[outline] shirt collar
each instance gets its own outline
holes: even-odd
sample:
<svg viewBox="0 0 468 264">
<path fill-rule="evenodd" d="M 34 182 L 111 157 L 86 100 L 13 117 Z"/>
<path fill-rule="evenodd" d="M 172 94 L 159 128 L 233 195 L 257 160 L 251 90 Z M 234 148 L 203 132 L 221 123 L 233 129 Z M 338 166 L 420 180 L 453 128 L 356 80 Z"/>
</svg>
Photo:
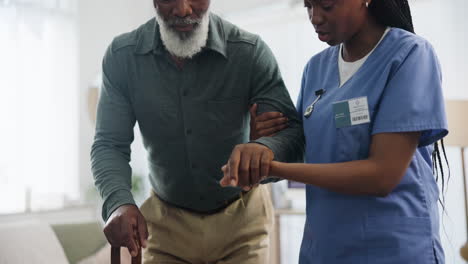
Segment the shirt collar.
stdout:
<svg viewBox="0 0 468 264">
<path fill-rule="evenodd" d="M 148 22 L 143 28 L 137 42 L 135 49 L 135 53 L 142 55 L 146 54 L 152 51 L 156 54 L 161 54 L 165 49 L 160 36 L 160 30 L 155 18 Z M 227 47 L 225 35 L 224 28 L 219 17 L 213 14 L 210 14 L 209 30 L 207 43 L 204 49 L 212 50 L 222 55 L 227 59 Z"/>
<path fill-rule="evenodd" d="M 137 43 L 135 49 L 135 53 L 140 55 L 144 55 L 156 49 L 154 48 L 158 45 L 155 36 L 158 35 L 159 37 L 159 28 L 157 25 L 155 17 L 145 24 L 142 28 L 143 28 L 139 33 L 137 39 Z"/>
<path fill-rule="evenodd" d="M 227 46 L 225 33 L 221 18 L 214 14 L 210 14 L 210 18 L 209 31 L 207 43 L 205 48 L 210 49 L 222 55 L 226 58 L 227 58 Z"/>
</svg>

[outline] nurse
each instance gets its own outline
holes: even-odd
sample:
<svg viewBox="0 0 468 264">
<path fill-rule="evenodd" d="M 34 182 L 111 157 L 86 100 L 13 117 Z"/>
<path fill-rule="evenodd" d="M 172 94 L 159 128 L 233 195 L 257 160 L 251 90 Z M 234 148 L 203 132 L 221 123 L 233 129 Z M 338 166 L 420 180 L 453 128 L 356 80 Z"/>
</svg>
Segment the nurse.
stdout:
<svg viewBox="0 0 468 264">
<path fill-rule="evenodd" d="M 433 172 L 432 154 L 438 155 L 437 142 L 448 134 L 441 85 L 441 71 L 439 63 L 431 44 L 414 33 L 409 6 L 407 0 L 304 0 L 310 19 L 321 41 L 328 43 L 331 47 L 312 57 L 305 68 L 297 108 L 303 118 L 304 132 L 306 139 L 306 164 L 289 164 L 272 161 L 268 175 L 261 175 L 261 179 L 270 176 L 306 183 L 307 215 L 299 264 L 441 264 L 445 262 L 439 236 L 439 220 L 438 209 L 439 191 Z M 232 168 L 247 168 L 250 161 L 237 152 L 223 168 L 225 176 L 220 184 L 234 185 L 246 188 L 257 183 L 256 178 Z M 247 182 L 243 187 L 238 182 Z"/>
</svg>

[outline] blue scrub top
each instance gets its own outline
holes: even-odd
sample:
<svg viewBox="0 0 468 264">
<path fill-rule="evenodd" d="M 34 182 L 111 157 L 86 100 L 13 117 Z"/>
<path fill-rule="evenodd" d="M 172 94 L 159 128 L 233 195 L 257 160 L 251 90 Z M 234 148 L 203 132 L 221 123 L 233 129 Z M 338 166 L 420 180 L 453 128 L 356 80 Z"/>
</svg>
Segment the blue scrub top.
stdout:
<svg viewBox="0 0 468 264">
<path fill-rule="evenodd" d="M 325 89 L 325 93 L 315 105 L 312 115 L 308 118 L 303 117 L 306 142 L 306 163 L 335 163 L 367 159 L 372 136 L 379 133 L 421 131 L 422 135 L 416 152 L 401 182 L 388 197 L 359 196 L 345 195 L 310 185 L 306 186 L 307 216 L 299 264 L 421 264 L 444 263 L 444 254 L 440 243 L 438 206 L 439 190 L 432 172 L 432 161 L 433 143 L 448 134 L 441 85 L 441 72 L 439 62 L 431 45 L 424 39 L 401 29 L 392 28 L 356 74 L 340 88 L 338 65 L 339 46 L 330 47 L 312 58 L 307 65 L 304 72 L 301 91 L 298 101 L 298 110 L 302 115 L 317 97 L 315 91 Z M 370 118 L 370 123 L 336 128 L 333 103 L 367 96 Z"/>
</svg>

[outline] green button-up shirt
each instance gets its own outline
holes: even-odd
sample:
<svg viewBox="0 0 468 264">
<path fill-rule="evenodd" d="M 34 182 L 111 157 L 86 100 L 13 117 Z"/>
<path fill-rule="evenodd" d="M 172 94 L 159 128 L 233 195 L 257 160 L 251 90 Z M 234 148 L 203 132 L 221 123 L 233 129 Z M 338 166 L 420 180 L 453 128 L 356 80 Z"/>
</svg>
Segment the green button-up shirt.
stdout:
<svg viewBox="0 0 468 264">
<path fill-rule="evenodd" d="M 276 160 L 294 162 L 302 159 L 304 144 L 302 125 L 285 86 L 273 54 L 264 42 L 257 36 L 242 30 L 211 13 L 207 46 L 192 59 L 187 60 L 183 68 L 178 68 L 171 58 L 160 38 L 159 27 L 154 18 L 134 31 L 116 37 L 108 49 L 103 61 L 103 84 L 99 102 L 95 140 L 91 152 L 92 168 L 96 185 L 104 201 L 102 217 L 106 220 L 115 209 L 124 204 L 134 204 L 131 192 L 130 146 L 134 138 L 133 127 L 138 123 L 147 152 L 150 170 L 150 181 L 153 189 L 160 198 L 176 206 L 202 212 L 211 211 L 223 207 L 226 202 L 239 194 L 240 188 L 220 188 L 219 181 L 222 177 L 221 167 L 226 163 L 235 145 L 248 142 L 249 106 L 254 103 L 259 104 L 259 112 L 280 111 L 290 118 L 289 128 L 270 138 L 261 138 L 257 142 L 267 146 L 273 150 Z"/>
</svg>

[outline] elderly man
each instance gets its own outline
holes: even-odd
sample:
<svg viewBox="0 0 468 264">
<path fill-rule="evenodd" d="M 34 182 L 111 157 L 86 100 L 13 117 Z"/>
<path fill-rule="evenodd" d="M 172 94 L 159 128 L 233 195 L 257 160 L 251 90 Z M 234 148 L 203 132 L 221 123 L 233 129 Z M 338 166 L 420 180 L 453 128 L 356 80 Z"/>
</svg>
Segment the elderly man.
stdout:
<svg viewBox="0 0 468 264">
<path fill-rule="evenodd" d="M 108 49 L 103 62 L 103 85 L 99 104 L 95 141 L 91 150 L 92 167 L 96 185 L 103 199 L 103 217 L 106 222 L 104 231 L 112 246 L 126 246 L 134 256 L 142 245 L 145 263 L 244 263 L 268 263 L 268 234 L 273 221 L 271 201 L 265 188 L 256 186 L 244 189 L 220 186 L 219 181 L 223 175 L 221 170 L 236 145 L 248 142 L 249 106 L 255 105 L 256 113 L 278 117 L 272 122 L 266 122 L 267 134 L 282 130 L 273 137 L 264 137 L 250 142 L 242 151 L 244 157 L 252 160 L 251 177 L 261 178 L 268 173 L 270 163 L 273 159 L 292 162 L 302 158 L 304 141 L 301 124 L 281 77 L 276 61 L 266 44 L 257 36 L 242 30 L 209 12 L 210 0 L 154 0 L 156 17 L 132 32 L 116 37 Z M 152 193 L 140 208 L 136 207 L 131 192 L 130 144 L 133 140 L 133 128 L 137 121 L 148 156 Z M 283 129 L 287 119 L 288 127 Z"/>
</svg>

